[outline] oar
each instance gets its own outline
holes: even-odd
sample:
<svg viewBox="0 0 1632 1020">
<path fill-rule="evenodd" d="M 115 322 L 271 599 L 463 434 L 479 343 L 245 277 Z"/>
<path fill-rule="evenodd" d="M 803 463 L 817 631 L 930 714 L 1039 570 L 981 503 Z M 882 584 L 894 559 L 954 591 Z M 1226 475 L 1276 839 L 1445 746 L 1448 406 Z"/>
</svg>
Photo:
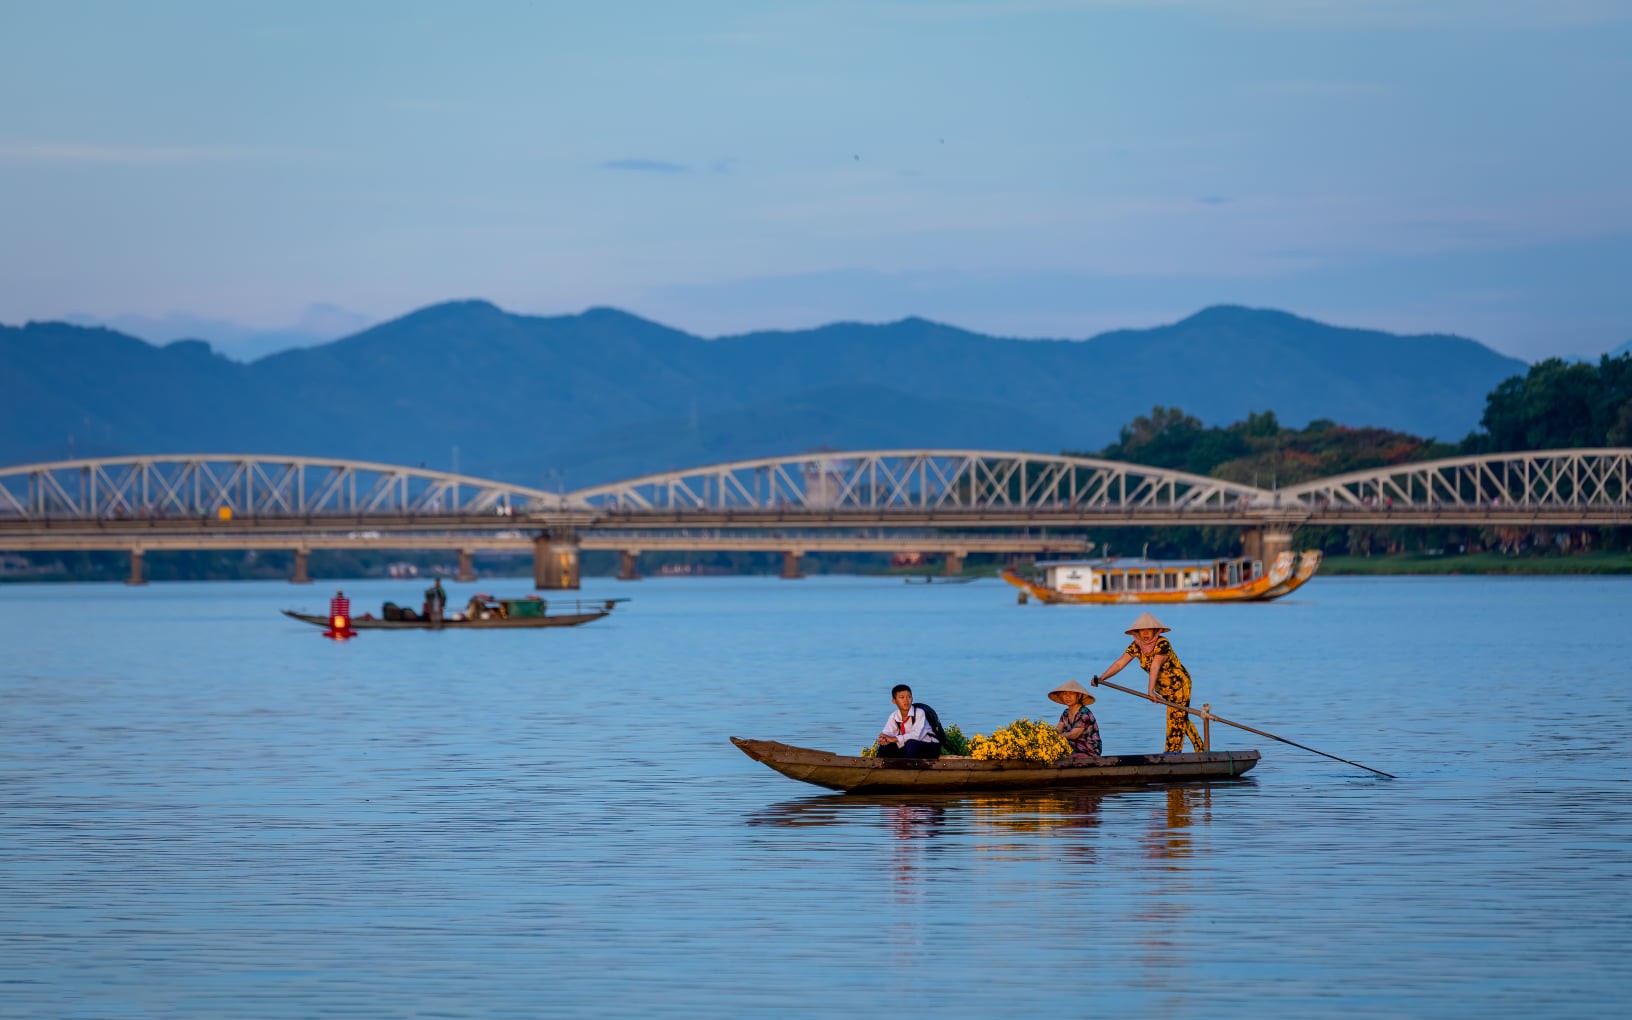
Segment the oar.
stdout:
<svg viewBox="0 0 1632 1020">
<path fill-rule="evenodd" d="M 1091 686 L 1106 686 L 1135 696 L 1143 700 L 1152 701 L 1201 717 L 1222 723 L 1351 765 L 1367 770 L 1391 779 L 1398 778 L 1394 775 L 1307 746 L 1247 725 L 1234 722 L 1208 712 L 1199 711 L 1184 705 L 1158 698 L 1151 698 L 1146 694 L 1111 682 L 1096 676 L 1091 679 Z"/>
</svg>

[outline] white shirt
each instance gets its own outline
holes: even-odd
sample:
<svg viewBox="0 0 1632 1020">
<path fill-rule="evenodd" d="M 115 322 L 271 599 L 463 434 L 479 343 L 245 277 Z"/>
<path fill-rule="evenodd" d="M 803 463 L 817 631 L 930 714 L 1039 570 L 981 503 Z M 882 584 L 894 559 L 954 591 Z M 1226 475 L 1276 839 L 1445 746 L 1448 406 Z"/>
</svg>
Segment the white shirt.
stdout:
<svg viewBox="0 0 1632 1020">
<path fill-rule="evenodd" d="M 935 738 L 930 728 L 926 714 L 914 704 L 907 719 L 903 720 L 898 710 L 891 710 L 881 731 L 881 735 L 889 738 L 898 746 L 902 746 L 908 740 L 917 740 L 921 742 L 935 742 Z"/>
</svg>

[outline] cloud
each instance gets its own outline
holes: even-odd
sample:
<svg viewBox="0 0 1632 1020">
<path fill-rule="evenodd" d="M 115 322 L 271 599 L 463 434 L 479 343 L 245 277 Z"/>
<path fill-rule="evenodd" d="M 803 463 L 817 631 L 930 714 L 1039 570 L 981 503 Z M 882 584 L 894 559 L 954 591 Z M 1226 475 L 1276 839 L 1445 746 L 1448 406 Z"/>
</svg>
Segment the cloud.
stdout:
<svg viewBox="0 0 1632 1020">
<path fill-rule="evenodd" d="M 666 161 L 638 158 L 625 158 L 600 163 L 601 169 L 669 174 L 686 174 L 691 172 L 691 168 L 685 165 Z"/>
</svg>

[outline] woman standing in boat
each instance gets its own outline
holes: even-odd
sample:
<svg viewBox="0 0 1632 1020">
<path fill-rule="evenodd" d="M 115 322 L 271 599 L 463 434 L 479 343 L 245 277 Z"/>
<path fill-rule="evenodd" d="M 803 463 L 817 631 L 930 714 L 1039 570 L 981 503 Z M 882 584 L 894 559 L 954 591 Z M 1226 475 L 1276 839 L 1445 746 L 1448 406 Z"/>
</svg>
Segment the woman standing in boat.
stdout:
<svg viewBox="0 0 1632 1020">
<path fill-rule="evenodd" d="M 1048 694 L 1050 699 L 1065 706 L 1056 728 L 1071 746 L 1073 754 L 1100 756 L 1102 752 L 1102 740 L 1096 718 L 1088 707 L 1097 700 L 1076 680 L 1067 680 Z"/>
<path fill-rule="evenodd" d="M 1185 706 L 1189 705 L 1192 683 L 1190 676 L 1163 634 L 1171 630 L 1150 613 L 1142 614 L 1126 632 L 1134 638 L 1121 656 L 1095 679 L 1109 679 L 1137 657 L 1141 667 L 1148 675 L 1148 695 L 1153 701 L 1159 699 Z M 1187 712 L 1170 706 L 1167 711 L 1165 751 L 1171 754 L 1182 751 L 1184 739 L 1188 738 L 1194 750 L 1205 751 L 1206 747 Z"/>
</svg>

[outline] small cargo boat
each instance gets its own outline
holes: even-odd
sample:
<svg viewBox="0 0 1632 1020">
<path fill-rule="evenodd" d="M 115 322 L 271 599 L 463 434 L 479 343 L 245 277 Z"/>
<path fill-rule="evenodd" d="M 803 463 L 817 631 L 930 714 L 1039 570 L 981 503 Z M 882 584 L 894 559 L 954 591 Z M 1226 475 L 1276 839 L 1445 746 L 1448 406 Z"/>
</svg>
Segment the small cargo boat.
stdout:
<svg viewBox="0 0 1632 1020">
<path fill-rule="evenodd" d="M 946 756 L 936 759 L 863 758 L 768 741 L 731 737 L 731 742 L 751 758 L 792 779 L 843 792 L 955 792 L 973 790 L 1100 786 L 1128 786 L 1238 778 L 1257 764 L 1261 756 L 1257 750 L 1215 751 L 1187 753 L 1121 755 L 1094 757 L 1076 756 L 1049 763 L 1020 760 L 988 760 Z"/>
<path fill-rule="evenodd" d="M 539 628 L 576 626 L 603 618 L 611 613 L 617 603 L 629 600 L 622 598 L 587 600 L 546 600 L 536 596 L 514 599 L 500 599 L 479 595 L 472 598 L 465 611 L 447 615 L 440 620 L 387 603 L 383 618 L 376 618 L 370 614 L 349 618 L 352 630 L 431 630 Z M 327 628 L 333 626 L 331 616 L 283 610 L 284 615 L 300 621 Z"/>
<path fill-rule="evenodd" d="M 1000 576 L 1030 597 L 1045 604 L 1130 604 L 1265 601 L 1283 596 L 1305 584 L 1318 569 L 1322 556 L 1317 550 L 1301 553 L 1301 562 L 1293 552 L 1281 552 L 1266 572 L 1260 561 L 1243 558 L 1181 561 L 1136 558 L 1039 562 L 1044 574 L 1042 582 L 1031 581 L 1005 569 Z"/>
</svg>

